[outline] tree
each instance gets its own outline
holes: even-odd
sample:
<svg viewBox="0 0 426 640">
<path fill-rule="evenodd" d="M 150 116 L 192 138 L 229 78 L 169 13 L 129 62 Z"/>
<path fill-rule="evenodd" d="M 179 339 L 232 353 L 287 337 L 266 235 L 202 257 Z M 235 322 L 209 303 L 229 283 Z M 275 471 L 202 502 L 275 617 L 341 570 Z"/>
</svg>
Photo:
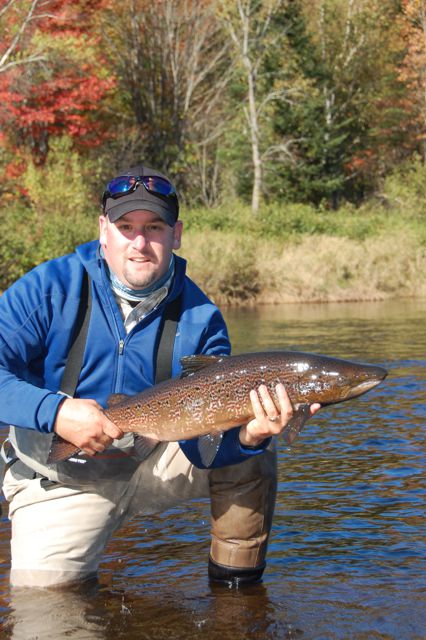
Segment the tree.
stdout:
<svg viewBox="0 0 426 640">
<path fill-rule="evenodd" d="M 32 0 L 29 2 L 17 3 L 16 0 L 6 0 L 0 10 L 0 73 L 3 73 L 18 65 L 26 65 L 43 60 L 43 56 L 36 51 L 21 54 L 23 50 L 22 45 L 26 36 L 37 20 L 41 20 L 49 16 L 44 12 L 46 0 Z"/>
<path fill-rule="evenodd" d="M 201 172 L 196 187 L 204 186 L 204 199 L 209 200 L 209 148 L 213 148 L 223 128 L 224 116 L 224 92 L 229 76 L 228 44 L 222 34 L 209 0 L 159 0 L 152 12 L 152 2 L 145 0 L 126 0 L 121 3 L 111 2 L 108 9 L 99 16 L 99 32 L 102 36 L 102 46 L 108 58 L 108 66 L 117 79 L 117 89 L 114 100 L 110 102 L 110 109 L 116 119 L 117 130 L 124 132 L 116 137 L 116 168 L 129 163 L 129 157 L 137 160 L 143 157 L 156 166 L 177 175 L 179 183 L 190 194 L 195 192 L 192 178 L 195 170 Z"/>
<path fill-rule="evenodd" d="M 276 79 L 269 75 L 266 86 L 262 87 L 262 73 L 266 59 L 274 48 L 281 49 L 284 30 L 273 30 L 274 18 L 285 4 L 285 0 L 219 0 L 219 14 L 232 42 L 237 64 L 241 69 L 246 87 L 246 99 L 243 108 L 248 132 L 250 137 L 253 172 L 252 201 L 252 209 L 254 213 L 258 211 L 261 199 L 265 162 L 267 157 L 278 152 L 288 152 L 288 145 L 276 144 L 262 151 L 262 142 L 264 118 L 268 107 L 272 101 L 285 99 L 290 92 L 288 88 L 276 85 Z"/>
<path fill-rule="evenodd" d="M 91 114 L 99 108 L 99 102 L 112 86 L 114 81 L 104 75 L 103 66 L 90 36 L 91 19 L 100 1 L 45 0 L 41 2 L 9 2 L 3 29 L 10 35 L 8 44 L 3 46 L 3 69 L 0 75 L 0 128 L 4 145 L 14 150 L 15 161 L 6 167 L 6 173 L 21 171 L 27 148 L 36 163 L 44 164 L 48 152 L 50 136 L 67 134 L 79 145 L 97 145 L 101 139 L 98 120 L 91 119 Z"/>
<path fill-rule="evenodd" d="M 313 75 L 318 92 L 316 103 L 312 112 L 316 118 L 309 117 L 314 132 L 315 148 L 310 148 L 317 169 L 314 184 L 317 188 L 310 193 L 314 200 L 327 199 L 333 207 L 337 207 L 341 196 L 357 199 L 362 197 L 367 189 L 374 188 L 374 183 L 380 163 L 380 149 L 386 118 L 390 121 L 391 109 L 384 106 L 389 91 L 397 91 L 395 63 L 398 53 L 393 42 L 395 19 L 398 13 L 397 4 L 391 0 L 318 0 L 312 1 L 300 0 L 313 50 L 313 56 L 318 61 L 317 68 Z"/>
<path fill-rule="evenodd" d="M 408 91 L 406 106 L 412 116 L 412 141 L 419 146 L 424 165 L 426 162 L 426 2 L 422 0 L 403 0 L 402 7 L 401 34 L 406 44 L 406 52 L 400 66 L 400 78 Z"/>
</svg>

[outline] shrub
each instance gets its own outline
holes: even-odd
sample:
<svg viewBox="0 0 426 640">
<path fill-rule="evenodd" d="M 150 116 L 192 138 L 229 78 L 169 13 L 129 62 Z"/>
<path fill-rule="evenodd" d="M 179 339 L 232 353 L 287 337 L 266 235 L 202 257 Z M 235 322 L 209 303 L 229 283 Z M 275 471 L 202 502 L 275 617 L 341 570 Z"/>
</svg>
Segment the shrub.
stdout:
<svg viewBox="0 0 426 640">
<path fill-rule="evenodd" d="M 391 207 L 398 209 L 403 218 L 424 218 L 426 215 L 426 167 L 419 156 L 401 165 L 389 176 L 385 179 L 383 190 L 383 195 L 385 202 L 389 203 Z"/>
<path fill-rule="evenodd" d="M 97 236 L 97 225 L 96 206 L 84 173 L 90 171 L 90 164 L 81 162 L 77 153 L 73 152 L 67 139 L 62 138 L 53 142 L 47 163 L 44 167 L 36 167 L 31 161 L 23 178 L 27 200 L 26 204 L 11 201 L 7 203 L 3 202 L 0 211 L 0 219 L 3 241 L 0 247 L 0 290 L 7 288 L 13 281 L 38 264 L 51 258 L 71 252 L 77 245 L 92 239 Z"/>
</svg>

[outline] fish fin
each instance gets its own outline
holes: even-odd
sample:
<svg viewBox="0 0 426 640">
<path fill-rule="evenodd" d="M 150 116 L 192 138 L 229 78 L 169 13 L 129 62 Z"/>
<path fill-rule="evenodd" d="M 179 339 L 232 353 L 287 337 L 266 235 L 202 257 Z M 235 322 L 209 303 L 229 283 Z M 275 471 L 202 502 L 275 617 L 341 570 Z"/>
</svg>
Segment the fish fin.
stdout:
<svg viewBox="0 0 426 640">
<path fill-rule="evenodd" d="M 47 464 L 53 464 L 67 459 L 74 455 L 81 450 L 73 444 L 63 438 L 55 433 L 52 440 L 51 445 L 47 459 Z"/>
<path fill-rule="evenodd" d="M 181 378 L 183 378 L 193 374 L 197 371 L 217 363 L 223 360 L 227 356 L 220 356 L 200 354 L 198 355 L 194 355 L 182 357 L 180 361 L 182 368 Z"/>
<path fill-rule="evenodd" d="M 107 404 L 107 408 L 110 408 L 117 405 L 126 400 L 131 396 L 124 394 L 112 394 L 108 399 Z"/>
<path fill-rule="evenodd" d="M 155 439 L 135 434 L 134 435 L 134 449 L 137 456 L 141 461 L 145 460 L 156 447 L 159 443 L 159 441 Z"/>
<path fill-rule="evenodd" d="M 200 455 L 201 460 L 204 466 L 209 467 L 215 458 L 222 441 L 223 437 L 223 432 L 212 434 L 206 434 L 198 438 L 198 448 Z"/>
<path fill-rule="evenodd" d="M 293 416 L 286 426 L 282 433 L 283 438 L 285 442 L 290 447 L 298 435 L 311 414 L 310 411 L 310 405 L 306 403 L 301 403 L 294 406 Z"/>
</svg>

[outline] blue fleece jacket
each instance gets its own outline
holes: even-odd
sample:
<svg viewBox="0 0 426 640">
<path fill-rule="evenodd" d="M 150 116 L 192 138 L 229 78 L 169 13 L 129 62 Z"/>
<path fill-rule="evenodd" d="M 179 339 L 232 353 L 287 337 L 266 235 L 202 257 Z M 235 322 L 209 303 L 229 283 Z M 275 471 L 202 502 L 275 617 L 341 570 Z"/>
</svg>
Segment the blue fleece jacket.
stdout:
<svg viewBox="0 0 426 640">
<path fill-rule="evenodd" d="M 116 393 L 135 394 L 154 384 L 154 363 L 156 339 L 166 304 L 182 292 L 182 310 L 175 341 L 172 367 L 173 377 L 181 374 L 180 357 L 195 354 L 230 354 L 230 344 L 224 320 L 218 309 L 185 274 L 186 263 L 182 258 L 176 257 L 176 271 L 172 288 L 167 299 L 138 323 L 130 333 L 126 334 L 121 315 L 105 273 L 105 264 L 100 255 L 98 241 L 78 246 L 75 253 L 52 260 L 40 265 L 20 279 L 0 297 L 0 421 L 47 434 L 52 433 L 58 408 L 63 399 L 58 393 L 77 315 L 84 270 L 88 272 L 93 284 L 92 291 L 93 301 L 86 346 L 76 397 L 95 399 L 104 407 L 110 395 Z M 240 444 L 238 436 L 239 427 L 226 432 L 212 466 L 217 467 L 240 462 L 263 451 L 268 442 L 256 449 L 245 449 Z M 203 467 L 195 441 L 180 442 L 185 455 L 197 466 Z"/>
</svg>

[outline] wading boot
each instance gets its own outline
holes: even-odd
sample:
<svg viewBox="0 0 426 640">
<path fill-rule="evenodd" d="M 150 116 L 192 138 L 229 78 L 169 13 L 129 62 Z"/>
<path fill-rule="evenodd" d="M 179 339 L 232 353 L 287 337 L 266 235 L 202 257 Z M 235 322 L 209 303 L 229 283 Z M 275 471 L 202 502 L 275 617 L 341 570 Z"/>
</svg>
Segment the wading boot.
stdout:
<svg viewBox="0 0 426 640">
<path fill-rule="evenodd" d="M 211 582 L 224 584 L 235 587 L 260 582 L 265 567 L 266 551 L 274 512 L 277 483 L 277 465 L 275 444 L 273 441 L 266 451 L 239 464 L 210 470 L 209 477 L 211 505 L 211 545 L 208 571 Z"/>
</svg>

